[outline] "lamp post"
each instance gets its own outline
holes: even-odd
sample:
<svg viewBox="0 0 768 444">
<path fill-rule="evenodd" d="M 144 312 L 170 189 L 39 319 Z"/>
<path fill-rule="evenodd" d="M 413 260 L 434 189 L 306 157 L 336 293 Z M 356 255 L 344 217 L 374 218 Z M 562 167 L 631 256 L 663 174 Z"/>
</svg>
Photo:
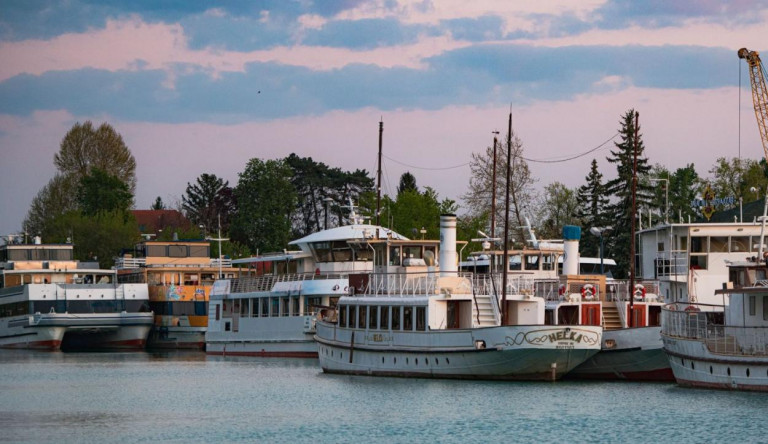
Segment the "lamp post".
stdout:
<svg viewBox="0 0 768 444">
<path fill-rule="evenodd" d="M 599 236 L 600 240 L 600 272 L 602 276 L 604 273 L 604 233 L 612 229 L 609 225 L 605 227 L 590 227 L 590 233 L 596 236 Z"/>
<path fill-rule="evenodd" d="M 668 199 L 669 179 L 665 178 L 657 178 L 655 179 L 653 178 L 649 180 L 652 182 L 664 182 L 665 198 L 665 224 L 669 224 L 668 218 L 669 206 Z"/>
</svg>

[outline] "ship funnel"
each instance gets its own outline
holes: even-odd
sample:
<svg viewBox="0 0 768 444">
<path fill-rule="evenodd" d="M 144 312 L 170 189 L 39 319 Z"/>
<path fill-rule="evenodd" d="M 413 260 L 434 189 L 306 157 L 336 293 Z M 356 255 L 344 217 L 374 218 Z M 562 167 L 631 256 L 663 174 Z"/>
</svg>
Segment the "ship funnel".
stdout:
<svg viewBox="0 0 768 444">
<path fill-rule="evenodd" d="M 579 275 L 579 245 L 581 230 L 578 226 L 567 225 L 563 227 L 564 252 L 563 263 L 563 275 Z"/>
<path fill-rule="evenodd" d="M 439 256 L 440 276 L 456 276 L 458 269 L 458 261 L 456 249 L 456 216 L 452 214 L 448 214 L 440 216 L 440 249 Z"/>
<path fill-rule="evenodd" d="M 39 236 L 34 236 L 33 241 L 35 245 L 40 245 L 41 243 L 41 237 Z"/>
</svg>

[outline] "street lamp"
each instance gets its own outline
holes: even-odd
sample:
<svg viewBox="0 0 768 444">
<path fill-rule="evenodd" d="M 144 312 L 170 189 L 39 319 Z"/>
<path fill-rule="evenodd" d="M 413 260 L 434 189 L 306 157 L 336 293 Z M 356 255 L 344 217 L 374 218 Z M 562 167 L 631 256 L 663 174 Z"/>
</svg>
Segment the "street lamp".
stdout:
<svg viewBox="0 0 768 444">
<path fill-rule="evenodd" d="M 659 178 L 655 179 L 653 178 L 649 180 L 652 182 L 664 182 L 665 198 L 665 224 L 669 224 L 668 219 L 669 206 L 668 199 L 669 179 L 665 178 Z"/>
<path fill-rule="evenodd" d="M 603 275 L 604 273 L 604 233 L 612 229 L 609 225 L 605 227 L 590 227 L 590 233 L 596 236 L 599 236 L 600 240 L 600 274 Z"/>
</svg>

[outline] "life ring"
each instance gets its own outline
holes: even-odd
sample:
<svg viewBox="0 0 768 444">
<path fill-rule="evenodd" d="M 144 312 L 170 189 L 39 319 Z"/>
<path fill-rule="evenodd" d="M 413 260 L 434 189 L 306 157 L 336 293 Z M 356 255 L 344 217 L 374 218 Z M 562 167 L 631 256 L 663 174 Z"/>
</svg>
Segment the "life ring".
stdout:
<svg viewBox="0 0 768 444">
<path fill-rule="evenodd" d="M 566 291 L 566 285 L 564 284 L 560 284 L 558 291 L 559 296 L 564 296 L 564 295 Z"/>
<path fill-rule="evenodd" d="M 586 284 L 581 288 L 581 292 L 582 298 L 587 299 L 585 300 L 590 300 L 594 298 L 595 291 L 595 287 L 591 284 Z"/>
<path fill-rule="evenodd" d="M 644 299 L 646 295 L 646 291 L 645 287 L 641 284 L 636 284 L 634 288 L 634 295 L 635 297 L 640 299 Z"/>
</svg>

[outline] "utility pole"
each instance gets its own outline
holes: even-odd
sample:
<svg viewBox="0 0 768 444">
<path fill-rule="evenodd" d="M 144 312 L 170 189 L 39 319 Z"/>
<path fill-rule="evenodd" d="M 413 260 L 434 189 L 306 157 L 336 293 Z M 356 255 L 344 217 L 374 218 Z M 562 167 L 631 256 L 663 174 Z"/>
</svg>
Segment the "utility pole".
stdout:
<svg viewBox="0 0 768 444">
<path fill-rule="evenodd" d="M 492 190 L 491 213 L 490 228 L 491 238 L 496 237 L 496 219 L 495 221 L 496 213 L 496 172 L 497 168 L 496 164 L 497 160 L 497 148 L 499 131 L 493 131 L 494 136 L 493 141 L 492 177 L 492 182 L 491 186 Z M 495 254 L 490 254 L 490 269 L 491 273 L 495 272 Z"/>
<path fill-rule="evenodd" d="M 501 325 L 505 325 L 506 321 L 506 297 L 507 287 L 509 235 L 509 193 L 511 173 L 511 153 L 512 113 L 510 112 L 509 116 L 507 146 L 507 166 L 506 173 L 505 196 L 504 242 L 503 249 L 502 274 L 502 292 L 501 315 Z"/>
<path fill-rule="evenodd" d="M 379 134 L 378 157 L 377 186 L 377 194 L 376 217 L 376 227 L 380 226 L 381 198 L 381 194 L 382 158 L 382 150 L 383 128 L 383 120 L 379 122 Z M 378 232 L 377 235 L 378 238 Z"/>
</svg>

